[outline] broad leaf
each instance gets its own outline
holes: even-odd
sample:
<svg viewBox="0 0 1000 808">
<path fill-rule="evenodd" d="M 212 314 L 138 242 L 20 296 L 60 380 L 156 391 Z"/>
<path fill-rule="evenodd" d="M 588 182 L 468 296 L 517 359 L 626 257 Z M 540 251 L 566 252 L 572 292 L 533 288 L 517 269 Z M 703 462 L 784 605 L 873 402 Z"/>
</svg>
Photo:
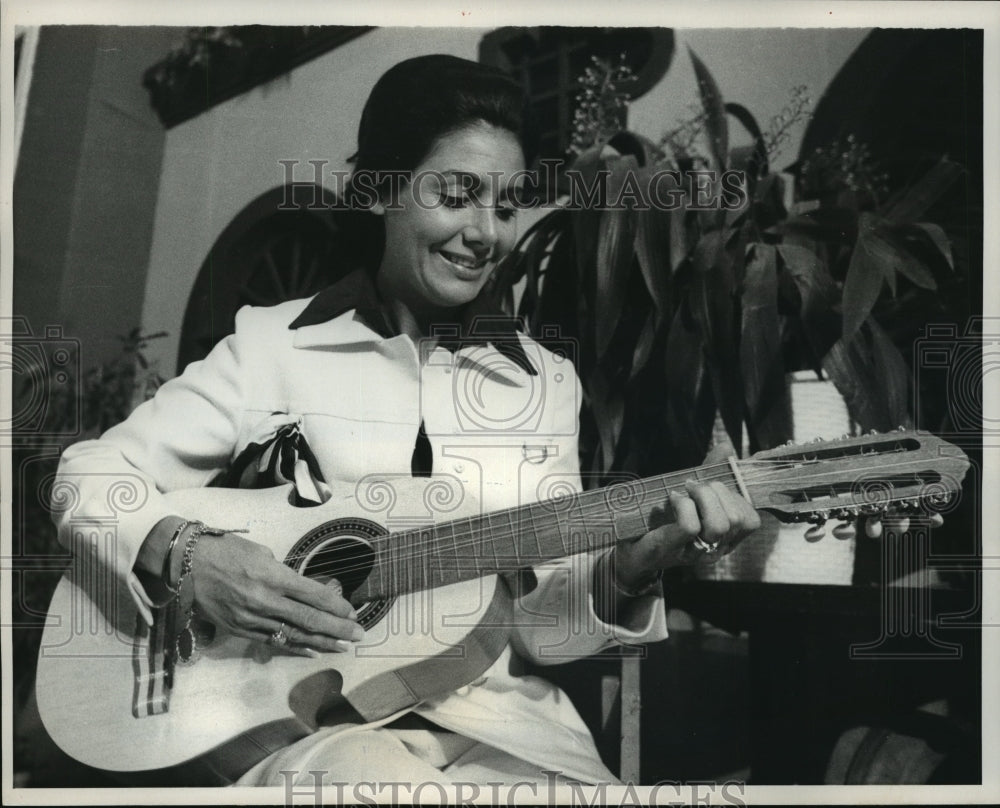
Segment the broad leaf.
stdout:
<svg viewBox="0 0 1000 808">
<path fill-rule="evenodd" d="M 926 240 L 940 253 L 947 263 L 948 267 L 954 270 L 955 266 L 951 246 L 950 240 L 943 229 L 936 224 L 927 222 L 918 222 L 906 226 L 906 230 L 920 232 Z"/>
<path fill-rule="evenodd" d="M 678 269 L 687 258 L 689 254 L 689 241 L 686 220 L 688 213 L 688 200 L 686 194 L 680 196 L 680 204 L 673 210 L 669 211 L 669 220 L 670 224 L 669 237 L 670 265 L 671 273 L 676 273 Z"/>
<path fill-rule="evenodd" d="M 664 356 L 664 382 L 666 389 L 667 403 L 664 409 L 664 430 L 676 452 L 676 457 L 669 458 L 672 468 L 683 468 L 701 464 L 710 439 L 715 418 L 716 405 L 708 377 L 703 338 L 686 318 L 684 306 L 680 306 L 674 316 L 668 333 Z"/>
<path fill-rule="evenodd" d="M 652 354 L 655 344 L 658 327 L 656 314 L 646 317 L 641 331 L 635 343 L 629 376 L 629 381 L 632 382 L 645 368 Z"/>
<path fill-rule="evenodd" d="M 784 205 L 784 182 L 781 176 L 776 174 L 765 174 L 758 182 L 750 203 L 754 222 L 757 227 L 763 230 L 770 228 L 787 217 L 787 212 Z"/>
<path fill-rule="evenodd" d="M 873 364 L 876 376 L 881 380 L 889 430 L 898 426 L 912 426 L 907 393 L 911 389 L 913 381 L 910 370 L 900 352 L 886 334 L 873 319 L 869 317 L 868 324 L 872 337 Z"/>
<path fill-rule="evenodd" d="M 873 429 L 887 431 L 907 422 L 905 403 L 901 403 L 900 394 L 904 395 L 910 384 L 909 374 L 901 357 L 872 319 L 868 319 L 865 324 L 850 337 L 837 342 L 824 358 L 823 367 L 845 400 L 852 418 L 865 430 Z"/>
<path fill-rule="evenodd" d="M 554 276 L 568 272 L 574 279 L 577 271 L 572 263 L 554 261 L 551 254 L 560 240 L 567 242 L 571 241 L 571 229 L 570 212 L 561 208 L 549 213 L 533 225 L 522 237 L 513 251 L 498 269 L 496 293 L 505 295 L 519 279 L 524 278 L 525 286 L 517 312 L 524 317 L 537 334 L 535 317 L 542 292 L 543 274 Z"/>
<path fill-rule="evenodd" d="M 625 403 L 622 384 L 612 384 L 598 364 L 590 378 L 588 388 L 593 413 L 600 439 L 600 458 L 595 460 L 594 469 L 603 475 L 610 471 L 614 462 L 624 420 Z"/>
<path fill-rule="evenodd" d="M 626 156 L 612 161 L 612 171 L 608 183 L 610 207 L 603 212 L 599 222 L 597 242 L 595 317 L 595 336 L 598 362 L 603 357 L 619 322 L 633 263 L 633 212 L 614 203 L 631 176 L 634 180 L 637 165 L 634 157 Z"/>
<path fill-rule="evenodd" d="M 639 166 L 652 166 L 663 160 L 665 156 L 662 150 L 655 145 L 651 140 L 639 134 L 629 131 L 622 131 L 617 133 L 608 141 L 609 145 L 623 155 L 630 155 L 635 157 Z"/>
<path fill-rule="evenodd" d="M 767 232 L 774 235 L 801 234 L 820 241 L 833 244 L 854 244 L 857 238 L 858 218 L 856 213 L 848 209 L 831 207 L 832 208 L 820 208 L 798 216 L 792 216 L 768 228 Z"/>
<path fill-rule="evenodd" d="M 776 247 L 787 272 L 798 290 L 801 302 L 800 315 L 801 325 L 810 345 L 816 366 L 842 335 L 842 322 L 837 308 L 840 296 L 835 282 L 829 273 L 823 260 L 811 249 L 800 245 L 782 244 Z"/>
<path fill-rule="evenodd" d="M 882 214 L 887 221 L 896 224 L 913 221 L 924 215 L 958 178 L 964 171 L 961 165 L 951 161 L 946 157 L 942 157 L 938 163 L 911 186 L 907 188 L 886 204 Z"/>
<path fill-rule="evenodd" d="M 859 221 L 858 238 L 852 253 L 843 292 L 843 337 L 849 340 L 868 317 L 878 297 L 884 282 L 890 277 L 894 280 L 895 267 L 885 265 L 886 255 L 873 235 L 874 227 L 873 218 L 868 214 L 862 214 Z"/>
<path fill-rule="evenodd" d="M 932 274 L 925 264 L 897 233 L 902 228 L 893 228 L 886 223 L 875 220 L 873 229 L 865 235 L 868 251 L 878 259 L 895 296 L 896 290 L 894 281 L 896 272 L 901 274 L 916 285 L 932 291 L 937 290 L 937 285 Z"/>
<path fill-rule="evenodd" d="M 589 204 L 589 200 L 581 198 L 586 190 L 571 195 L 569 202 L 571 208 L 574 233 L 577 244 L 577 257 L 581 265 L 580 276 L 582 280 L 588 273 L 581 268 L 585 262 L 594 262 L 596 254 L 597 224 L 601 213 L 599 208 L 606 205 L 606 183 L 602 181 L 602 175 L 608 172 L 606 161 L 600 156 L 604 146 L 595 146 L 580 154 L 573 163 L 571 167 L 578 178 L 579 185 L 586 189 L 595 189 L 597 195 L 593 205 Z"/>
<path fill-rule="evenodd" d="M 760 414 L 760 404 L 767 387 L 777 382 L 783 386 L 784 380 L 779 321 L 777 306 L 777 271 L 775 249 L 772 245 L 754 244 L 751 259 L 747 262 L 742 301 L 742 324 L 740 344 L 740 354 L 746 400 L 751 418 L 756 419 Z"/>
<path fill-rule="evenodd" d="M 895 234 L 887 228 L 881 228 L 872 235 L 881 243 L 887 266 L 891 265 L 894 269 L 919 287 L 932 291 L 937 291 L 937 284 L 930 270 L 911 247 Z"/>
<path fill-rule="evenodd" d="M 740 104 L 729 102 L 724 105 L 725 111 L 737 119 L 746 129 L 753 139 L 754 143 L 747 152 L 741 152 L 740 165 L 736 163 L 736 149 L 734 149 L 731 158 L 731 167 L 744 170 L 747 178 L 747 186 L 749 199 L 754 199 L 756 195 L 755 191 L 758 179 L 768 173 L 768 164 L 767 149 L 762 132 L 755 118 L 750 111 Z"/>
<path fill-rule="evenodd" d="M 693 50 L 689 47 L 689 53 L 693 66 L 703 109 L 706 115 L 705 128 L 709 141 L 709 147 L 713 156 L 715 169 L 720 172 L 726 170 L 728 158 L 728 126 L 723 99 L 716 83 L 710 72 Z"/>
<path fill-rule="evenodd" d="M 694 273 L 691 289 L 692 313 L 705 342 L 710 377 L 718 408 L 734 446 L 742 445 L 742 427 L 744 406 L 743 387 L 739 371 L 740 363 L 734 306 L 735 286 L 730 256 L 725 247 L 724 234 L 720 231 L 714 231 L 702 237 L 694 253 Z"/>
<path fill-rule="evenodd" d="M 656 323 L 657 329 L 663 319 L 671 311 L 671 235 L 672 219 L 678 212 L 663 209 L 655 205 L 650 205 L 635 213 L 635 223 L 634 250 L 645 283 L 656 310 Z"/>
</svg>

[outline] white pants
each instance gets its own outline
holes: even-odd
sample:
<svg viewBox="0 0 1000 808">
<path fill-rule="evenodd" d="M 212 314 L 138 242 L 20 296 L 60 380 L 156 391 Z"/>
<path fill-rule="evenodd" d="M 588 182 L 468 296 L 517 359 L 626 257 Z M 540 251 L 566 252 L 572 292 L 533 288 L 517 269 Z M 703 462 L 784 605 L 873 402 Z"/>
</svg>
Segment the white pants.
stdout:
<svg viewBox="0 0 1000 808">
<path fill-rule="evenodd" d="M 372 728 L 367 725 L 346 729 L 324 728 L 264 759 L 240 778 L 236 786 L 273 786 L 310 788 L 325 785 L 371 783 L 380 796 L 389 797 L 392 783 L 401 784 L 400 797 L 412 796 L 412 790 L 422 783 L 457 784 L 530 783 L 540 787 L 550 783 L 553 774 L 546 775 L 540 767 L 495 748 L 452 732 L 423 729 Z M 559 776 L 556 781 L 566 783 L 567 779 Z"/>
</svg>

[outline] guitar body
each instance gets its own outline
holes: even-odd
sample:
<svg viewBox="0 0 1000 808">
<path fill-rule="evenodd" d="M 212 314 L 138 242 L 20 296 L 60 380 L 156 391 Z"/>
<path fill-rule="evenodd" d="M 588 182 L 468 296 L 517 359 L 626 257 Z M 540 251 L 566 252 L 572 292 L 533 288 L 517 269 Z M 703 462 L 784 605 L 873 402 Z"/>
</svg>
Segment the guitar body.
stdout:
<svg viewBox="0 0 1000 808">
<path fill-rule="evenodd" d="M 505 585 L 490 576 L 356 605 L 367 636 L 348 652 L 306 657 L 221 633 L 204 646 L 194 664 L 174 664 L 174 638 L 185 622 L 174 608 L 156 609 L 154 626 L 149 629 L 120 578 L 83 559 L 63 577 L 53 598 L 41 647 L 37 681 L 39 711 L 52 738 L 69 755 L 93 767 L 124 772 L 170 767 L 223 747 L 233 739 L 260 730 L 266 735 L 279 727 L 291 738 L 306 734 L 346 703 L 366 721 L 385 717 L 429 696 L 452 691 L 483 673 L 505 648 L 511 601 Z M 364 518 L 344 517 L 344 508 L 359 510 L 355 489 L 338 493 L 322 507 L 296 508 L 289 504 L 291 486 L 262 490 L 199 489 L 168 494 L 177 513 L 201 519 L 214 527 L 245 530 L 247 538 L 266 545 L 305 575 L 363 580 L 370 564 L 359 567 L 357 559 L 372 561 L 366 538 L 381 533 L 379 524 L 392 524 L 425 507 L 426 479 L 392 480 L 393 499 L 382 509 L 363 508 Z M 356 587 L 344 581 L 346 594 Z"/>
</svg>

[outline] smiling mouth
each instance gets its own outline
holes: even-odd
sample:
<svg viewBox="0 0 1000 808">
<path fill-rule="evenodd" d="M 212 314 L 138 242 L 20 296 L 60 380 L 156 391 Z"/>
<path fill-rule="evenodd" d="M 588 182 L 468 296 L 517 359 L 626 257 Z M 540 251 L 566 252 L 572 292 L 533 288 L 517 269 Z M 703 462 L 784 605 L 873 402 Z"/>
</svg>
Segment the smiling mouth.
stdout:
<svg viewBox="0 0 1000 808">
<path fill-rule="evenodd" d="M 438 250 L 439 253 L 445 260 L 459 268 L 472 271 L 478 270 L 487 265 L 489 259 L 478 259 L 441 250 Z"/>
</svg>

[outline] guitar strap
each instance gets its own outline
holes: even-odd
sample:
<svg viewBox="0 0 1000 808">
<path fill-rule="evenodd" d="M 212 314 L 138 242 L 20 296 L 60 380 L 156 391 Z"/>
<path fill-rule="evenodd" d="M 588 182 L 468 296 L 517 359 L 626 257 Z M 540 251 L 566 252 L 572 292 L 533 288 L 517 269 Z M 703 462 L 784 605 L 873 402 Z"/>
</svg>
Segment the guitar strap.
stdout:
<svg viewBox="0 0 1000 808">
<path fill-rule="evenodd" d="M 375 721 L 415 705 L 425 699 L 449 693 L 479 677 L 499 658 L 508 643 L 513 612 L 512 597 L 505 580 L 498 578 L 491 603 L 483 615 L 481 622 L 468 634 L 463 642 L 449 651 L 373 677 L 348 694 L 347 699 L 365 721 Z"/>
</svg>

